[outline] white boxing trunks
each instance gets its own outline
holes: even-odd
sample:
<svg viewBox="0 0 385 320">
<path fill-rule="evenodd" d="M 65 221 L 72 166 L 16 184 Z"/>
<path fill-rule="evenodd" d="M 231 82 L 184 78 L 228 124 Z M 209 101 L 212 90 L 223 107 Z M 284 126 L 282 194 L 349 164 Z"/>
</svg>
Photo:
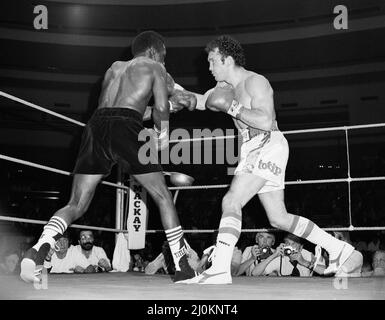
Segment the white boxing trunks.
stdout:
<svg viewBox="0 0 385 320">
<path fill-rule="evenodd" d="M 241 131 L 244 141 L 241 147 L 240 154 L 240 161 L 234 173 L 235 175 L 248 174 L 253 174 L 266 180 L 265 184 L 258 193 L 263 193 L 277 190 L 284 189 L 285 185 L 285 172 L 289 154 L 289 149 L 287 140 L 280 131 L 262 132 L 250 139 L 248 136 L 248 131 L 245 136 L 245 129 Z"/>
</svg>

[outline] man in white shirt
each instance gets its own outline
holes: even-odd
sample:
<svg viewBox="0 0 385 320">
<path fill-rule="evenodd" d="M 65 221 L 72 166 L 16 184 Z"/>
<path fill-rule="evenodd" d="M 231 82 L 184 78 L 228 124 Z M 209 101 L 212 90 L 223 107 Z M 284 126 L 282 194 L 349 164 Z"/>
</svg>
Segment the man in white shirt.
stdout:
<svg viewBox="0 0 385 320">
<path fill-rule="evenodd" d="M 79 245 L 73 247 L 71 254 L 71 259 L 74 266 L 74 273 L 85 273 L 104 272 L 108 272 L 112 270 L 111 264 L 103 248 L 98 246 L 94 246 L 94 236 L 92 231 L 88 230 L 81 230 L 79 237 Z"/>
<path fill-rule="evenodd" d="M 264 260 L 269 256 L 275 251 L 272 247 L 275 242 L 275 238 L 274 234 L 266 232 L 257 232 L 255 238 L 256 245 L 246 247 L 242 253 L 242 257 L 241 264 L 238 271 L 238 275 L 246 274 L 246 276 L 251 276 L 253 271 L 257 264 Z"/>
<path fill-rule="evenodd" d="M 74 268 L 72 256 L 72 253 L 74 246 L 69 246 L 69 239 L 66 231 L 57 241 L 54 247 L 56 249 L 51 249 L 44 262 L 44 267 L 48 269 L 50 273 L 73 273 Z"/>
<path fill-rule="evenodd" d="M 274 253 L 264 261 L 259 264 L 260 268 L 255 268 L 252 273 L 252 275 L 287 276 L 310 276 L 314 266 L 315 258 L 313 254 L 303 248 L 302 239 L 292 234 L 288 233 L 284 239 L 284 243 L 279 245 Z"/>
</svg>

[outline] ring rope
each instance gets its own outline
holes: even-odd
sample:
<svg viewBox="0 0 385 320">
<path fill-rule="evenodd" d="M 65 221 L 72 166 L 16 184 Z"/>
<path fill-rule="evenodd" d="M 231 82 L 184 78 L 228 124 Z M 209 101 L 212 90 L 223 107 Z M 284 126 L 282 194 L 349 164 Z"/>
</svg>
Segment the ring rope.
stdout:
<svg viewBox="0 0 385 320">
<path fill-rule="evenodd" d="M 350 227 L 340 227 L 320 228 L 326 231 L 380 231 L 385 230 L 385 226 L 371 227 L 355 227 L 351 225 Z M 90 226 L 86 225 L 72 224 L 68 228 L 86 229 L 102 231 L 120 233 L 128 233 L 128 230 L 122 229 L 111 228 Z M 49 221 L 31 219 L 19 218 L 10 216 L 6 216 L 0 215 L 0 221 L 7 221 L 24 223 L 37 224 L 45 224 Z M 269 228 L 257 228 L 255 229 L 243 229 L 240 231 L 246 233 L 259 232 L 285 232 L 281 229 Z M 218 231 L 218 229 L 186 229 L 182 232 L 189 233 L 212 233 Z M 157 229 L 153 230 L 146 230 L 146 233 L 161 233 L 165 231 L 162 229 Z"/>
<path fill-rule="evenodd" d="M 284 185 L 314 184 L 327 183 L 354 182 L 367 181 L 381 181 L 385 180 L 385 176 L 381 176 L 377 177 L 368 177 L 350 178 L 330 179 L 308 180 L 286 181 Z M 12 157 L 0 154 L 0 159 L 21 164 L 64 175 L 70 176 L 72 173 L 65 171 L 27 161 Z M 168 187 L 171 190 L 181 190 L 202 189 L 228 188 L 231 184 L 218 184 L 216 185 L 211 185 L 189 186 Z M 119 184 L 117 184 L 105 181 L 100 182 L 106 185 L 111 186 L 122 189 L 128 190 L 129 187 Z"/>
<path fill-rule="evenodd" d="M 85 126 L 86 124 L 60 114 L 52 111 L 48 109 L 44 108 L 32 103 L 1 91 L 0 90 L 0 95 L 5 97 L 6 98 L 10 99 L 25 105 L 38 110 L 52 115 L 72 123 L 76 124 L 80 126 Z"/>
<path fill-rule="evenodd" d="M 0 159 L 21 164 L 32 167 L 37 168 L 48 171 L 64 175 L 70 176 L 72 174 L 69 172 L 65 171 L 42 165 L 37 164 L 32 162 L 19 159 L 13 157 L 7 156 L 0 154 Z M 123 185 L 113 183 L 105 181 L 100 182 L 105 185 L 111 186 L 122 189 L 128 190 L 130 188 Z"/>
<path fill-rule="evenodd" d="M 385 180 L 385 176 L 379 176 L 377 177 L 368 177 L 350 178 L 330 179 L 308 180 L 287 181 L 286 180 L 285 185 L 290 185 L 311 184 L 331 183 L 350 182 L 373 181 L 383 181 Z M 230 184 L 218 184 L 216 185 L 209 185 L 191 186 L 187 186 L 169 187 L 170 190 L 181 190 L 202 189 L 209 189 L 222 188 L 226 188 L 230 186 Z"/>
<path fill-rule="evenodd" d="M 333 131 L 344 130 L 357 129 L 374 128 L 385 127 L 385 123 L 378 123 L 374 124 L 357 125 L 345 126 L 341 126 L 322 128 L 304 129 L 296 130 L 282 131 L 283 134 L 292 134 L 303 133 L 320 132 Z M 85 126 L 86 124 L 65 116 L 42 107 L 4 92 L 0 90 L 0 95 L 25 105 L 39 110 L 68 121 L 81 126 Z M 238 135 L 229 135 L 227 136 L 199 137 L 200 138 L 173 140 L 168 141 L 171 143 L 185 142 L 192 141 L 204 140 L 223 139 L 232 139 L 238 137 Z"/>
</svg>

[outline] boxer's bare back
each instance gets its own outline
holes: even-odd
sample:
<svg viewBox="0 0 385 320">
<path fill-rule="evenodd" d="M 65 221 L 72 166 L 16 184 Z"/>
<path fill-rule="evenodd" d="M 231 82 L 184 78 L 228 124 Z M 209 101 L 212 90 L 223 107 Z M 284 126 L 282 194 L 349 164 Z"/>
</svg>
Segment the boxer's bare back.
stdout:
<svg viewBox="0 0 385 320">
<path fill-rule="evenodd" d="M 166 70 L 162 64 L 146 57 L 140 56 L 128 61 L 120 61 L 114 62 L 105 75 L 102 86 L 102 91 L 100 95 L 98 108 L 128 108 L 133 109 L 143 114 L 152 95 L 154 95 L 155 101 L 159 95 L 162 96 L 168 94 L 165 86 Z"/>
</svg>

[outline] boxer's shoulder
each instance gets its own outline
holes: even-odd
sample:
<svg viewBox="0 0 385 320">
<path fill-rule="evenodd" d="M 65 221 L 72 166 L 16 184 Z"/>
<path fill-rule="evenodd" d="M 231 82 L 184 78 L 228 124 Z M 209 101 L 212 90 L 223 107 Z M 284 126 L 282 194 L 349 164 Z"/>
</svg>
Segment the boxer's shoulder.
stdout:
<svg viewBox="0 0 385 320">
<path fill-rule="evenodd" d="M 260 74 L 254 73 L 255 72 L 251 72 L 245 80 L 245 86 L 244 86 L 247 92 L 253 91 L 258 90 L 256 91 L 261 91 L 272 90 L 272 88 L 267 78 Z"/>
</svg>

